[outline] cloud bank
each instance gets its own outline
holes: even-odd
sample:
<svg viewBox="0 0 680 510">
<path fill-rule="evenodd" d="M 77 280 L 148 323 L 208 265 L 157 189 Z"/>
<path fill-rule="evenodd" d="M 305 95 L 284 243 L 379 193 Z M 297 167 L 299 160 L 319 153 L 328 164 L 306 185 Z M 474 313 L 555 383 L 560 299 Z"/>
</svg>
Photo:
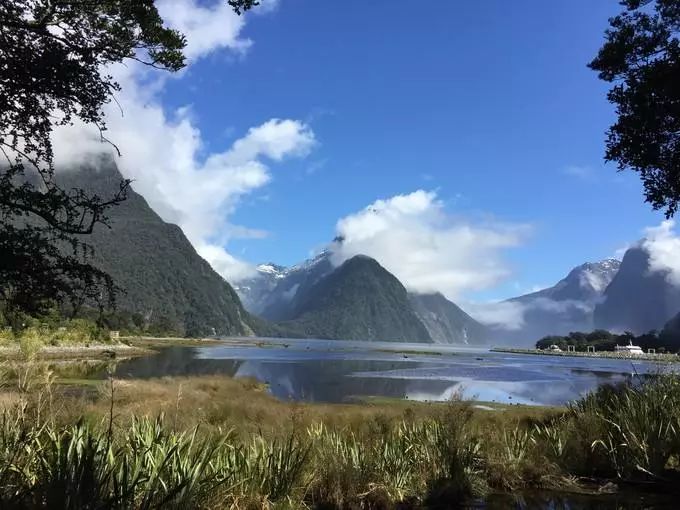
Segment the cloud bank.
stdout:
<svg viewBox="0 0 680 510">
<path fill-rule="evenodd" d="M 314 134 L 307 124 L 292 119 L 271 119 L 251 128 L 229 147 L 207 153 L 204 138 L 189 106 L 169 112 L 159 97 L 169 79 L 183 79 L 185 71 L 174 77 L 166 73 L 159 73 L 134 62 L 108 69 L 122 86 L 122 92 L 105 110 L 108 131 L 105 135 L 121 149 L 122 156 L 118 158 L 111 146 L 102 143 L 98 133 L 91 126 L 77 125 L 59 129 L 54 134 L 55 162 L 58 167 L 71 167 L 89 162 L 104 151 L 113 154 L 123 175 L 134 180 L 133 189 L 144 196 L 154 210 L 166 221 L 178 224 L 200 254 L 226 279 L 233 281 L 253 273 L 254 268 L 230 255 L 225 248 L 230 238 L 240 237 L 257 238 L 266 234 L 261 231 L 230 224 L 229 218 L 242 197 L 267 184 L 271 179 L 269 164 L 290 157 L 304 157 L 315 144 Z M 158 6 L 162 16 L 169 25 L 182 31 L 187 37 L 186 57 L 188 65 L 215 52 L 224 51 L 243 55 L 251 46 L 253 41 L 240 37 L 246 18 L 237 16 L 223 0 L 214 0 L 208 3 L 195 0 L 159 0 Z M 275 4 L 270 0 L 264 5 L 268 10 Z"/>
<path fill-rule="evenodd" d="M 673 220 L 668 220 L 663 222 L 658 227 L 650 227 L 645 230 L 645 238 L 641 243 L 642 247 L 649 253 L 650 258 L 649 262 L 650 266 L 650 271 L 660 271 L 666 273 L 666 278 L 671 284 L 680 286 L 680 236 L 674 232 L 675 224 Z"/>
<path fill-rule="evenodd" d="M 524 240 L 530 230 L 529 226 L 508 224 L 493 221 L 477 224 L 465 219 L 452 217 L 445 212 L 443 203 L 437 196 L 436 192 L 419 190 L 412 193 L 377 201 L 358 212 L 337 221 L 336 232 L 344 241 L 333 245 L 333 263 L 338 264 L 355 255 L 362 254 L 373 257 L 398 278 L 409 290 L 421 293 L 440 292 L 450 299 L 455 299 L 463 293 L 487 288 L 506 278 L 510 272 L 503 255 L 504 250 L 517 246 Z"/>
<path fill-rule="evenodd" d="M 465 311 L 475 319 L 485 325 L 498 329 L 513 331 L 517 331 L 521 329 L 525 326 L 525 314 L 527 307 L 523 304 L 519 302 L 505 301 L 500 302 L 480 303 L 466 303 L 462 305 Z"/>
</svg>

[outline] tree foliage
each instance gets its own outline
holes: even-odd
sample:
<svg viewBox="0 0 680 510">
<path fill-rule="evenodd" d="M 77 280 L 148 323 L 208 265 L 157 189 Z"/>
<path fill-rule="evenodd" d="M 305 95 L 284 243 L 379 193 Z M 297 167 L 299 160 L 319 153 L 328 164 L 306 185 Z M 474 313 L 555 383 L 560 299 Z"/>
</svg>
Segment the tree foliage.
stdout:
<svg viewBox="0 0 680 510">
<path fill-rule="evenodd" d="M 609 101 L 615 105 L 618 119 L 609 129 L 606 147 L 606 160 L 617 163 L 619 170 L 629 169 L 639 173 L 645 189 L 646 201 L 656 209 L 664 209 L 667 217 L 673 216 L 677 211 L 680 200 L 680 40 L 680 0 L 623 0 L 624 12 L 610 20 L 610 26 L 605 35 L 606 41 L 589 67 L 598 72 L 601 79 L 613 84 L 608 94 Z"/>
<path fill-rule="evenodd" d="M 645 350 L 650 349 L 655 349 L 660 352 L 670 352 L 674 353 L 680 351 L 680 334 L 670 331 L 668 327 L 661 332 L 653 331 L 640 335 L 636 335 L 630 332 L 626 332 L 619 334 L 600 329 L 588 333 L 580 332 L 572 332 L 565 336 L 555 335 L 546 336 L 536 343 L 536 349 L 546 349 L 555 344 L 565 351 L 568 346 L 574 346 L 577 351 L 585 352 L 588 347 L 594 347 L 599 351 L 614 351 L 617 345 L 627 345 L 631 342 Z"/>
<path fill-rule="evenodd" d="M 184 66 L 184 35 L 164 25 L 153 0 L 3 0 L 0 4 L 0 163 L 0 300 L 5 310 L 37 311 L 54 301 L 61 302 L 67 299 L 76 307 L 86 299 L 112 302 L 114 287 L 110 277 L 90 264 L 91 250 L 76 236 L 91 233 L 98 224 L 107 225 L 107 210 L 125 199 L 129 182 L 122 180 L 119 190 L 109 196 L 90 194 L 81 189 L 63 189 L 55 180 L 51 137 L 54 128 L 80 122 L 98 127 L 102 142 L 107 142 L 103 106 L 113 99 L 120 86 L 107 70 L 113 64 L 132 59 L 166 71 L 177 71 Z M 229 0 L 229 4 L 238 14 L 258 4 L 256 0 Z"/>
</svg>

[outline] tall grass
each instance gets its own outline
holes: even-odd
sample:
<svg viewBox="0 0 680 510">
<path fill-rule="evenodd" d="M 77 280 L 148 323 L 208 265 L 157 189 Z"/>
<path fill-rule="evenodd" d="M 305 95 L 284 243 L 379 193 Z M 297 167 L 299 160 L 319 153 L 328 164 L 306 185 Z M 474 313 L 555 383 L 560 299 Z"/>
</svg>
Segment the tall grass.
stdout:
<svg viewBox="0 0 680 510">
<path fill-rule="evenodd" d="M 33 397 L 19 399 L 18 404 L 0 413 L 0 507 L 15 508 L 113 509 L 322 507 L 327 508 L 375 508 L 441 507 L 483 496 L 490 490 L 514 491 L 525 488 L 562 488 L 578 483 L 579 475 L 626 481 L 663 481 L 679 474 L 672 468 L 680 457 L 680 383 L 675 376 L 660 376 L 646 383 L 601 389 L 572 405 L 566 412 L 539 421 L 477 421 L 470 405 L 454 401 L 422 419 L 378 420 L 360 428 L 313 424 L 307 428 L 294 427 L 276 436 L 250 435 L 197 425 L 185 431 L 177 428 L 177 419 L 167 421 L 164 416 L 116 418 L 112 386 L 109 416 L 58 425 L 47 394 L 49 379 L 33 386 Z"/>
<path fill-rule="evenodd" d="M 591 445 L 594 451 L 603 457 L 599 463 L 613 474 L 620 479 L 646 479 L 663 478 L 667 464 L 671 458 L 680 455 L 680 381 L 676 376 L 660 375 L 651 383 L 604 388 L 586 397 L 571 407 L 572 420 L 584 423 L 594 423 L 592 441 Z"/>
</svg>

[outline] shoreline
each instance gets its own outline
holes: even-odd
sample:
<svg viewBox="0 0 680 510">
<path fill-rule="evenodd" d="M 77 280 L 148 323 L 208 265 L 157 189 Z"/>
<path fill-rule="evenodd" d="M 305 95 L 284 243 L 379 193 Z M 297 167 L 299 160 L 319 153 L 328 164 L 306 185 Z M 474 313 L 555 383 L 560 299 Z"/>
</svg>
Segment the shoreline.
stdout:
<svg viewBox="0 0 680 510">
<path fill-rule="evenodd" d="M 156 354 L 159 347 L 212 345 L 220 343 L 220 341 L 208 338 L 196 339 L 173 337 L 127 337 L 120 337 L 117 341 L 110 343 L 73 344 L 57 345 L 42 345 L 33 354 L 38 360 L 86 360 L 119 359 L 135 357 L 150 356 Z M 0 346 L 0 360 L 18 360 L 28 358 L 19 345 Z"/>
<path fill-rule="evenodd" d="M 156 351 L 123 343 L 117 343 L 115 344 L 95 344 L 83 345 L 43 346 L 34 353 L 35 358 L 39 360 L 87 360 L 116 359 L 152 355 Z M 27 355 L 23 352 L 19 346 L 13 347 L 0 347 L 0 360 L 17 360 L 26 359 Z"/>
<path fill-rule="evenodd" d="M 680 363 L 680 356 L 676 354 L 655 354 L 631 355 L 624 353 L 618 353 L 611 351 L 588 352 L 574 351 L 563 351 L 559 352 L 536 349 L 527 349 L 513 348 L 495 347 L 490 349 L 490 352 L 517 354 L 570 357 L 597 358 L 626 360 L 631 361 L 653 361 L 665 363 Z"/>
</svg>

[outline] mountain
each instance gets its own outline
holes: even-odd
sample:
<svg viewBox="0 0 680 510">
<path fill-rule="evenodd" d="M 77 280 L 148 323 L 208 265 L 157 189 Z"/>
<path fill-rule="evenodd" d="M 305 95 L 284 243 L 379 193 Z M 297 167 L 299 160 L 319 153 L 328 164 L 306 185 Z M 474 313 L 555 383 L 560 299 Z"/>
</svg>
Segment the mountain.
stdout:
<svg viewBox="0 0 680 510">
<path fill-rule="evenodd" d="M 482 344 L 486 342 L 489 335 L 488 329 L 471 317 L 455 304 L 447 299 L 441 293 L 427 294 L 408 293 L 412 308 L 427 330 L 433 342 L 437 343 L 478 344 Z"/>
<path fill-rule="evenodd" d="M 331 255 L 329 251 L 323 251 L 315 257 L 287 270 L 284 277 L 278 283 L 267 298 L 261 316 L 267 320 L 276 321 L 286 321 L 299 316 L 304 310 L 302 303 L 306 300 L 309 292 L 319 281 L 334 271 L 335 269 L 330 259 Z"/>
<path fill-rule="evenodd" d="M 285 321 L 295 318 L 300 314 L 299 305 L 311 288 L 321 279 L 333 271 L 334 267 L 330 260 L 330 251 L 324 251 L 313 258 L 293 267 L 285 268 L 271 264 L 259 265 L 257 273 L 254 277 L 242 281 L 235 285 L 235 289 L 241 298 L 247 310 L 265 319 L 273 321 Z"/>
<path fill-rule="evenodd" d="M 640 245 L 626 251 L 619 271 L 604 293 L 602 302 L 595 307 L 594 318 L 595 327 L 615 331 L 630 331 L 636 334 L 641 334 L 653 330 L 660 330 L 680 309 L 680 287 L 671 284 L 663 271 L 650 272 L 649 253 Z"/>
<path fill-rule="evenodd" d="M 337 270 L 331 261 L 331 252 L 326 250 L 311 259 L 290 268 L 267 264 L 259 266 L 256 276 L 240 282 L 234 287 L 248 311 L 270 321 L 277 321 L 281 327 L 289 328 L 308 311 L 311 293 L 318 283 L 325 281 L 324 285 L 337 284 L 338 279 L 326 280 L 326 278 Z M 428 333 L 426 340 L 442 343 L 479 344 L 484 342 L 488 335 L 488 330 L 458 307 L 440 294 L 408 294 L 411 311 L 417 316 Z M 309 336 L 306 331 L 297 329 L 296 335 Z M 378 281 L 391 282 L 394 277 L 391 276 Z M 357 300 L 363 300 L 366 296 L 357 296 Z M 337 239 L 333 242 L 342 242 Z"/>
<path fill-rule="evenodd" d="M 589 262 L 572 269 L 565 278 L 552 287 L 511 299 L 510 301 L 528 302 L 540 298 L 563 302 L 571 301 L 590 302 L 597 301 L 618 272 L 622 263 L 616 259 L 606 259 L 599 262 Z"/>
<path fill-rule="evenodd" d="M 674 346 L 676 351 L 680 349 L 680 311 L 665 325 L 660 335 L 664 344 L 670 346 Z"/>
<path fill-rule="evenodd" d="M 425 327 L 412 309 L 406 289 L 396 278 L 373 259 L 360 255 L 352 258 L 311 284 L 310 276 L 301 279 L 294 293 L 294 317 L 279 324 L 299 336 L 332 339 L 393 341 L 412 342 L 431 342 L 430 337 Z M 309 273 L 318 271 L 319 260 Z M 304 292 L 300 293 L 301 288 L 308 285 Z"/>
<path fill-rule="evenodd" d="M 83 236 L 83 240 L 95 249 L 94 264 L 111 275 L 115 283 L 126 291 L 117 298 L 119 310 L 141 315 L 146 326 L 153 329 L 195 336 L 214 334 L 227 335 L 245 335 L 253 333 L 252 324 L 258 323 L 243 308 L 237 295 L 230 285 L 198 254 L 178 226 L 163 221 L 150 207 L 142 196 L 130 189 L 128 199 L 118 206 L 109 210 L 111 229 L 99 225 L 91 235 Z M 117 191 L 122 177 L 115 164 L 109 159 L 102 159 L 97 168 L 85 168 L 57 173 L 60 184 L 67 188 L 78 187 L 103 196 L 109 196 Z"/>
<path fill-rule="evenodd" d="M 588 262 L 572 269 L 566 277 L 553 286 L 542 290 L 507 300 L 506 303 L 518 306 L 523 316 L 523 326 L 516 330 L 497 330 L 494 335 L 495 341 L 506 343 L 531 345 L 544 336 L 566 334 L 572 331 L 589 331 L 593 329 L 593 310 L 602 297 L 603 293 L 618 272 L 622 262 L 615 259 L 608 259 L 598 262 Z"/>
<path fill-rule="evenodd" d="M 256 275 L 240 281 L 234 285 L 234 289 L 239 296 L 243 305 L 249 312 L 260 315 L 267 306 L 267 301 L 278 284 L 288 273 L 287 268 L 271 263 L 256 266 Z"/>
</svg>

